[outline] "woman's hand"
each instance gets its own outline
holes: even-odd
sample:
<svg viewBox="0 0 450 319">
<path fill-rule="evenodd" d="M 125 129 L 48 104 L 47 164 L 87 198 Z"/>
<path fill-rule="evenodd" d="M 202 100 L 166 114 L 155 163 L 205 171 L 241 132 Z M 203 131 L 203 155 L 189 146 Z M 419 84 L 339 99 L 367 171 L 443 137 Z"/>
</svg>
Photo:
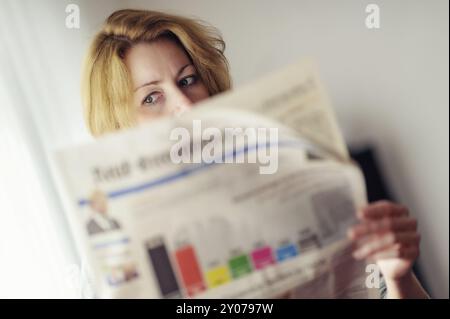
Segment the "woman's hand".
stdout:
<svg viewBox="0 0 450 319">
<path fill-rule="evenodd" d="M 418 298 L 427 296 L 420 285 L 415 278 L 412 271 L 412 267 L 419 254 L 420 235 L 417 231 L 417 220 L 409 216 L 408 208 L 388 201 L 378 201 L 363 208 L 357 212 L 360 223 L 350 228 L 348 235 L 350 239 L 354 241 L 355 247 L 353 255 L 356 259 L 370 259 L 377 262 L 379 268 L 385 279 L 389 296 L 402 298 L 409 297 Z"/>
</svg>

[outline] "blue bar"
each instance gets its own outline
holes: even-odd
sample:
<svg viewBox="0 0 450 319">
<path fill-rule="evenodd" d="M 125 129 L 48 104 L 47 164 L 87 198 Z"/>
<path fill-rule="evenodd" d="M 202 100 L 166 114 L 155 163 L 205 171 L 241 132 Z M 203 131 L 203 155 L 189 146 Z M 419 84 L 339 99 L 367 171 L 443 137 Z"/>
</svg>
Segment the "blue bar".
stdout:
<svg viewBox="0 0 450 319">
<path fill-rule="evenodd" d="M 296 246 L 293 244 L 288 244 L 277 248 L 276 253 L 276 255 L 277 261 L 281 261 L 294 257 L 298 255 L 298 251 Z"/>
</svg>

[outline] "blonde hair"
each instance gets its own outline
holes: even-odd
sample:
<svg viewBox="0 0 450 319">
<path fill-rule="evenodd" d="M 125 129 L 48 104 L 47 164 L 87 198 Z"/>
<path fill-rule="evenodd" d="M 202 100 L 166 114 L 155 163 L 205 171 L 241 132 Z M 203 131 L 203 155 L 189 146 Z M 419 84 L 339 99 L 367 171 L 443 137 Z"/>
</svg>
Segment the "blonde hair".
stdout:
<svg viewBox="0 0 450 319">
<path fill-rule="evenodd" d="M 137 43 L 154 41 L 161 37 L 167 37 L 175 41 L 182 46 L 190 58 L 196 69 L 200 78 L 208 90 L 211 96 L 227 90 L 231 87 L 231 82 L 228 63 L 224 55 L 225 43 L 216 29 L 197 20 L 155 11 L 135 10 L 118 10 L 108 17 L 102 29 L 94 38 L 85 60 L 82 79 L 82 97 L 85 110 L 85 119 L 89 129 L 94 136 L 135 125 L 135 109 L 131 103 L 132 90 L 129 72 L 123 60 L 126 50 Z"/>
</svg>

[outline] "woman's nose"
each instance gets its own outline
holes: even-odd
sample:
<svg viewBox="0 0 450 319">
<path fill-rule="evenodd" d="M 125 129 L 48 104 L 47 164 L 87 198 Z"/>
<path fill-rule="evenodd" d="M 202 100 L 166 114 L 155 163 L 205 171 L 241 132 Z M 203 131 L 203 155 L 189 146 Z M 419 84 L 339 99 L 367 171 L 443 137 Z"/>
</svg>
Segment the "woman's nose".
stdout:
<svg viewBox="0 0 450 319">
<path fill-rule="evenodd" d="M 178 89 L 174 89 L 172 102 L 171 105 L 170 110 L 171 114 L 175 116 L 179 116 L 192 108 L 192 102 L 187 95 L 184 94 L 181 90 L 177 88 Z"/>
</svg>

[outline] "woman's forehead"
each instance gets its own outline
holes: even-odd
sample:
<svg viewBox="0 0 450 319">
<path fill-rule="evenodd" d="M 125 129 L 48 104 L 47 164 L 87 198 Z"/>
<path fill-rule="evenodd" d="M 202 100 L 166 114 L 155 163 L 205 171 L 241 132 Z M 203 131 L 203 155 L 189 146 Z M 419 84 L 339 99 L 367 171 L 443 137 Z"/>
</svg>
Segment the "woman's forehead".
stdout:
<svg viewBox="0 0 450 319">
<path fill-rule="evenodd" d="M 191 62 L 190 59 L 184 50 L 177 44 L 174 41 L 166 39 L 161 39 L 156 41 L 139 43 L 129 49 L 125 57 L 125 62 L 131 73 L 134 83 L 140 83 L 143 81 L 147 81 L 147 82 L 160 80 L 164 77 L 169 76 L 174 77 L 182 67 Z"/>
</svg>

